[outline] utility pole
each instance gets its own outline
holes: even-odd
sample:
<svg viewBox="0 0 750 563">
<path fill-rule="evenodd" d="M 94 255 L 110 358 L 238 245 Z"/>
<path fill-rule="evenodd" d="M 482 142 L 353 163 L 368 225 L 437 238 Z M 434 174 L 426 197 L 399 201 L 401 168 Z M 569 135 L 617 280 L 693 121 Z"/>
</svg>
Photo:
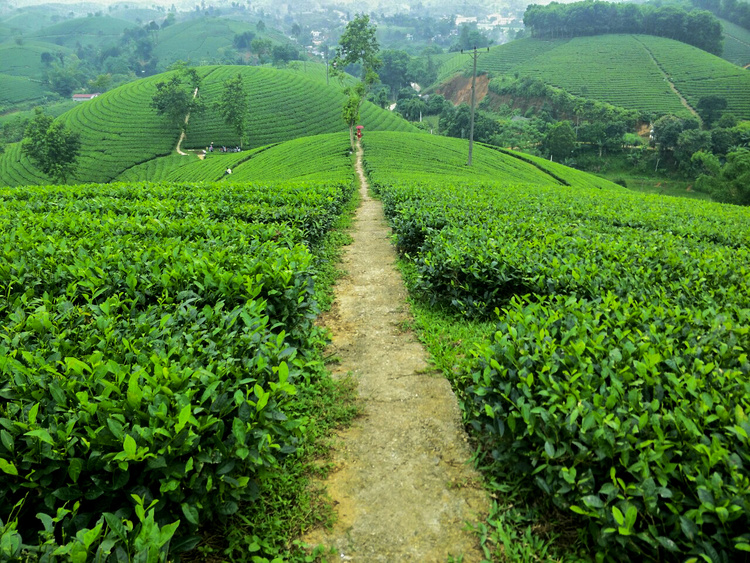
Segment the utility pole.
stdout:
<svg viewBox="0 0 750 563">
<path fill-rule="evenodd" d="M 476 46 L 469 53 L 473 58 L 473 69 L 471 91 L 470 131 L 469 132 L 469 146 L 467 166 L 471 166 L 472 162 L 473 142 L 475 115 L 475 87 L 476 81 L 477 61 L 479 53 Z M 489 47 L 487 47 L 487 51 L 489 52 Z M 460 51 L 463 55 L 463 50 Z"/>
</svg>

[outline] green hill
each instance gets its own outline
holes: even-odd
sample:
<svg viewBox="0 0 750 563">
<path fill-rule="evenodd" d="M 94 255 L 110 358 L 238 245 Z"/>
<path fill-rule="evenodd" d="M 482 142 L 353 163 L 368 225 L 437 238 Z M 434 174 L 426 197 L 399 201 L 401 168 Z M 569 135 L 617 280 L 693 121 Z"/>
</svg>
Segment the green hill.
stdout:
<svg viewBox="0 0 750 563">
<path fill-rule="evenodd" d="M 274 43 L 289 43 L 288 39 L 282 34 L 276 30 L 268 29 L 263 33 L 257 32 L 255 24 L 226 18 L 212 17 L 207 17 L 190 20 L 172 25 L 159 32 L 158 39 L 154 52 L 163 64 L 167 64 L 177 60 L 190 60 L 198 64 L 210 64 L 226 50 L 232 48 L 234 35 L 250 31 L 256 33 L 256 37 L 270 40 Z"/>
<path fill-rule="evenodd" d="M 577 95 L 648 113 L 672 113 L 676 115 L 690 115 L 690 111 L 680 100 L 680 93 L 694 109 L 702 95 L 719 95 L 727 98 L 729 111 L 744 119 L 750 118 L 750 74 L 727 61 L 696 48 L 673 40 L 653 36 L 637 35 L 603 35 L 559 40 L 523 39 L 493 48 L 487 53 L 479 54 L 478 71 L 498 75 L 532 76 Z M 469 60 L 457 70 L 467 70 Z M 670 80 L 679 93 L 673 90 Z"/>
<path fill-rule="evenodd" d="M 13 105 L 21 103 L 40 102 L 49 94 L 48 90 L 44 87 L 40 81 L 32 80 L 26 77 L 6 75 L 0 74 L 0 84 L 3 86 L 0 89 L 0 107 L 3 105 Z"/>
<path fill-rule="evenodd" d="M 497 185 L 534 185 L 571 186 L 622 191 L 621 187 L 605 179 L 534 156 L 474 142 L 471 167 L 467 167 L 468 144 L 466 140 L 430 135 L 395 132 L 374 132 L 366 135 L 363 141 L 366 154 L 366 170 L 376 183 L 384 181 L 384 175 L 389 177 L 398 176 L 398 180 L 404 182 L 420 182 L 424 180 L 461 183 L 491 183 Z"/>
<path fill-rule="evenodd" d="M 722 25 L 724 37 L 724 48 L 722 56 L 725 59 L 739 66 L 745 67 L 750 64 L 750 31 L 726 20 L 720 20 Z"/>
<path fill-rule="evenodd" d="M 21 45 L 11 42 L 0 45 L 0 74 L 16 76 L 22 76 L 38 80 L 42 80 L 43 74 L 44 66 L 41 60 L 42 53 L 47 52 L 54 54 L 60 52 L 67 55 L 73 52 L 68 48 L 37 41 L 24 41 Z"/>
<path fill-rule="evenodd" d="M 336 85 L 327 86 L 321 81 L 267 68 L 220 66 L 199 68 L 204 80 L 201 94 L 208 109 L 203 115 L 193 117 L 184 147 L 202 149 L 210 144 L 234 146 L 238 142 L 234 133 L 223 121 L 214 106 L 225 79 L 238 73 L 243 74 L 249 94 L 248 141 L 244 148 L 249 149 L 306 136 L 347 131 L 341 116 L 345 96 Z M 75 180 L 81 182 L 109 182 L 132 167 L 172 153 L 179 137 L 179 129 L 171 126 L 149 106 L 157 83 L 169 75 L 158 75 L 121 86 L 91 101 L 80 104 L 60 117 L 69 128 L 80 133 L 83 147 Z M 49 179 L 43 177 L 11 145 L 0 158 L 0 184 L 15 185 L 22 183 L 49 183 Z M 367 131 L 379 130 L 416 131 L 414 127 L 396 115 L 367 102 L 363 105 L 361 122 Z"/>
<path fill-rule="evenodd" d="M 99 17 L 92 17 L 78 18 L 58 23 L 40 30 L 30 36 L 37 40 L 73 48 L 79 44 L 83 46 L 91 45 L 97 47 L 109 44 L 115 44 L 126 28 L 133 27 L 133 24 L 125 20 L 104 16 Z"/>
</svg>

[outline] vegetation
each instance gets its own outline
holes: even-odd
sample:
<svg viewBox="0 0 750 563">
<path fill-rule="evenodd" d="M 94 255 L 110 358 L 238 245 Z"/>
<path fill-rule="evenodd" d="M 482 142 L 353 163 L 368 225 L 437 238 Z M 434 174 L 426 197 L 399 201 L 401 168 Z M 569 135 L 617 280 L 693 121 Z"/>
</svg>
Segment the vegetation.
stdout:
<svg viewBox="0 0 750 563">
<path fill-rule="evenodd" d="M 673 4 L 659 7 L 650 4 L 640 5 L 626 5 L 600 1 L 593 2 L 577 2 L 566 4 L 553 3 L 545 6 L 533 4 L 528 7 L 524 15 L 524 23 L 531 31 L 532 37 L 549 38 L 574 37 L 616 33 L 633 34 L 645 34 L 663 36 L 692 45 L 716 55 L 721 55 L 722 47 L 722 31 L 721 24 L 710 12 L 703 10 L 687 11 Z"/>
<path fill-rule="evenodd" d="M 351 182 L 321 184 L 245 185 L 216 189 L 215 185 L 122 184 L 12 189 L 2 193 L 2 237 L 14 241 L 15 252 L 4 255 L 1 310 L 5 327 L 0 339 L 4 392 L 0 453 L 4 504 L 0 513 L 0 528 L 15 558 L 22 548 L 41 556 L 62 548 L 70 553 L 139 559 L 195 546 L 197 528 L 209 521 L 225 521 L 246 503 L 255 503 L 269 468 L 280 466 L 304 441 L 307 423 L 293 397 L 321 377 L 316 358 L 320 337 L 312 324 L 316 309 L 312 282 L 317 267 L 315 253 L 351 194 Z M 30 487 L 40 491 L 35 501 L 25 495 Z"/>
<path fill-rule="evenodd" d="M 577 527 L 581 543 L 567 548 L 606 560 L 656 559 L 661 560 L 741 560 L 750 543 L 747 533 L 748 388 L 749 380 L 747 259 L 750 216 L 746 210 L 695 201 L 633 194 L 613 186 L 590 189 L 569 176 L 568 186 L 554 185 L 554 177 L 528 185 L 516 174 L 495 175 L 495 181 L 449 171 L 449 164 L 422 168 L 419 182 L 405 164 L 411 154 L 446 162 L 448 142 L 433 137 L 402 139 L 398 166 L 382 151 L 388 134 L 374 134 L 365 139 L 367 168 L 395 232 L 395 242 L 406 259 L 414 297 L 433 306 L 429 331 L 450 331 L 470 340 L 473 350 L 437 334 L 427 334 L 437 361 L 453 381 L 466 419 L 481 447 L 480 458 L 502 498 L 507 476 L 531 497 L 515 500 L 533 507 L 516 521 L 532 527 L 528 513 L 542 511 L 543 518 L 562 519 Z M 486 540 L 506 541 L 496 549 L 507 554 L 520 550 L 512 540 L 524 535 L 527 556 L 533 547 L 547 551 L 548 544 L 512 530 L 512 520 L 496 516 L 480 530 Z M 532 501 L 540 494 L 548 495 L 549 504 Z M 465 317 L 487 320 L 469 326 Z"/>
<path fill-rule="evenodd" d="M 21 146 L 22 153 L 30 159 L 43 173 L 51 178 L 64 183 L 75 168 L 81 145 L 80 135 L 70 131 L 62 124 L 54 121 L 52 117 L 45 115 L 41 110 L 37 110 L 35 117 L 26 128 L 24 141 Z"/>
</svg>

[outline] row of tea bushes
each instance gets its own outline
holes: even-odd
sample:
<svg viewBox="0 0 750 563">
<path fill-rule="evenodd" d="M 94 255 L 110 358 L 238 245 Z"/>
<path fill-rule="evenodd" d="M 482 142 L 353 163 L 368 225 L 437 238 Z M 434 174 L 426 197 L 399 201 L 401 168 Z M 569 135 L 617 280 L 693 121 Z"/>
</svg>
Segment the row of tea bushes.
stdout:
<svg viewBox="0 0 750 563">
<path fill-rule="evenodd" d="M 258 495 L 257 480 L 295 449 L 305 431 L 305 420 L 288 416 L 287 406 L 299 385 L 314 376 L 317 306 L 313 298 L 315 266 L 308 241 L 319 240 L 351 194 L 351 186 L 302 184 L 246 186 L 151 184 L 19 188 L 0 192 L 0 397 L 0 530 L 2 555 L 12 559 L 24 549 L 36 557 L 52 560 L 167 560 L 168 554 L 195 544 L 194 530 L 205 522 L 221 520 Z"/>
<path fill-rule="evenodd" d="M 467 423 L 473 427 L 491 469 L 498 477 L 510 473 L 527 479 L 562 509 L 577 514 L 600 560 L 741 561 L 750 549 L 750 444 L 750 360 L 750 213 L 741 208 L 618 191 L 548 183 L 510 185 L 509 180 L 461 182 L 445 176 L 424 174 L 420 181 L 386 167 L 374 153 L 367 163 L 401 253 L 415 265 L 417 290 L 426 297 L 464 314 L 498 320 L 494 336 L 475 351 L 455 378 Z"/>
</svg>

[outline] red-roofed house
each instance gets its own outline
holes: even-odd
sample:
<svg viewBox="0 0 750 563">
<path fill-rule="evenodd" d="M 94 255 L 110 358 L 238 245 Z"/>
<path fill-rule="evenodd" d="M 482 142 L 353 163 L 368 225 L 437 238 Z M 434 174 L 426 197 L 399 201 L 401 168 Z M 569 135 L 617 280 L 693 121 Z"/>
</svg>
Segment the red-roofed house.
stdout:
<svg viewBox="0 0 750 563">
<path fill-rule="evenodd" d="M 87 101 L 92 99 L 102 94 L 100 93 L 92 93 L 90 94 L 73 94 L 72 97 L 73 100 L 78 102 L 83 101 Z"/>
</svg>

